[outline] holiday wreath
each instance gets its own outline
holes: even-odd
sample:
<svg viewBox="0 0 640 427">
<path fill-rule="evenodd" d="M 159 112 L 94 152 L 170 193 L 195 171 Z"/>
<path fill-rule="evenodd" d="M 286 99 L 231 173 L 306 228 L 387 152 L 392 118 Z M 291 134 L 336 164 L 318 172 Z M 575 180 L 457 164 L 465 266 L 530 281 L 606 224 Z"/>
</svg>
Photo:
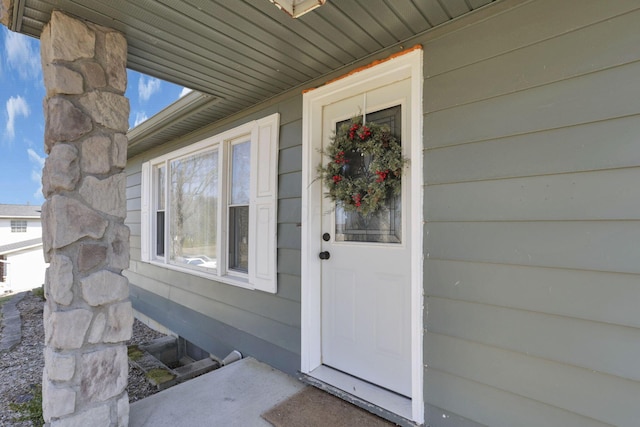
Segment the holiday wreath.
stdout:
<svg viewBox="0 0 640 427">
<path fill-rule="evenodd" d="M 401 145 L 392 134 L 388 126 L 369 122 L 363 125 L 361 117 L 357 117 L 342 125 L 331 139 L 331 143 L 326 147 L 324 154 L 330 159 L 326 166 L 320 165 L 318 169 L 319 176 L 328 188 L 327 194 L 332 201 L 341 202 L 344 211 L 356 211 L 365 216 L 375 213 L 384 206 L 389 197 L 400 193 L 402 169 L 407 161 L 402 155 Z"/>
</svg>

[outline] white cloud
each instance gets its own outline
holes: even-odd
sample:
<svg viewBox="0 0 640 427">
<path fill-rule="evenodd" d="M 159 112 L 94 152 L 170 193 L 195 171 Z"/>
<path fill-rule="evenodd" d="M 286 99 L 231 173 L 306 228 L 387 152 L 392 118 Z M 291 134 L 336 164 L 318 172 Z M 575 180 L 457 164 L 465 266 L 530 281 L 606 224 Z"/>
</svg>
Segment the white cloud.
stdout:
<svg viewBox="0 0 640 427">
<path fill-rule="evenodd" d="M 138 86 L 138 94 L 141 101 L 147 101 L 152 95 L 160 90 L 161 80 L 152 77 L 146 78 L 142 74 L 139 79 Z"/>
<path fill-rule="evenodd" d="M 7 65 L 11 68 L 17 71 L 21 79 L 28 80 L 36 78 L 40 75 L 41 67 L 39 50 L 35 41 L 31 40 L 24 35 L 5 30 L 5 41 L 4 48 Z"/>
<path fill-rule="evenodd" d="M 186 87 L 183 87 L 182 90 L 179 95 L 179 98 L 181 98 L 186 95 L 192 91 L 193 90 Z"/>
<path fill-rule="evenodd" d="M 30 160 L 37 164 L 40 168 L 44 167 L 45 162 L 45 158 L 36 153 L 34 149 L 28 148 L 27 151 Z"/>
<path fill-rule="evenodd" d="M 145 112 L 143 111 L 141 112 L 136 112 L 135 116 L 134 127 L 138 126 L 140 124 L 148 119 L 148 118 Z"/>
<path fill-rule="evenodd" d="M 30 113 L 30 110 L 28 105 L 24 98 L 20 96 L 15 97 L 11 97 L 7 100 L 6 104 L 7 118 L 6 130 L 6 134 L 9 139 L 13 139 L 15 135 L 15 121 L 18 116 L 28 117 Z"/>
<path fill-rule="evenodd" d="M 40 200 L 43 199 L 42 190 L 42 169 L 44 166 L 45 158 L 36 153 L 33 149 L 29 148 L 27 152 L 29 159 L 34 165 L 31 171 L 31 180 L 38 184 L 38 189 L 34 192 L 33 197 Z"/>
</svg>

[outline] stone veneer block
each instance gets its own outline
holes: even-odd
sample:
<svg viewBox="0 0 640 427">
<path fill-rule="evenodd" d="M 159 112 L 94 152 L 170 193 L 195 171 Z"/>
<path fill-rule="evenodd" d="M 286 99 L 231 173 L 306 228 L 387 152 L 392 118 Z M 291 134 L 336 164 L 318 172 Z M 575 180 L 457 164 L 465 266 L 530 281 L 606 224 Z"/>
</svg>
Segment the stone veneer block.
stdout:
<svg viewBox="0 0 640 427">
<path fill-rule="evenodd" d="M 43 67 L 43 76 L 47 90 L 47 97 L 51 97 L 60 94 L 79 94 L 83 93 L 83 78 L 81 74 L 70 69 L 62 65 L 53 64 L 49 64 L 45 67 Z"/>
<path fill-rule="evenodd" d="M 102 270 L 88 276 L 81 280 L 81 287 L 84 300 L 91 306 L 97 306 L 122 301 L 128 298 L 129 292 L 128 282 L 127 278 L 118 274 L 106 270 Z"/>
<path fill-rule="evenodd" d="M 51 260 L 50 266 L 46 276 L 47 288 L 49 292 L 49 297 L 51 298 L 57 303 L 64 306 L 68 306 L 72 302 L 73 298 L 72 288 L 73 284 L 73 263 L 69 257 L 62 255 L 54 255 Z M 52 279 L 56 283 L 51 283 Z"/>
<path fill-rule="evenodd" d="M 128 139 L 126 135 L 121 133 L 116 133 L 113 137 L 114 142 L 113 146 L 112 163 L 114 167 L 120 168 L 124 168 L 126 165 L 127 159 Z"/>
<path fill-rule="evenodd" d="M 97 244 L 88 244 L 82 243 L 78 253 L 78 270 L 82 272 L 86 272 L 100 265 L 106 261 L 107 257 L 107 247 Z"/>
<path fill-rule="evenodd" d="M 121 398 L 117 402 L 117 427 L 127 427 L 129 424 L 129 415 L 130 411 L 128 394 L 125 392 Z"/>
<path fill-rule="evenodd" d="M 109 172 L 111 168 L 110 156 L 111 148 L 111 141 L 110 137 L 98 135 L 100 136 L 93 136 L 88 138 L 81 143 L 82 156 L 81 159 L 81 167 L 84 173 L 93 174 L 105 174 Z"/>
<path fill-rule="evenodd" d="M 13 11 L 13 0 L 0 0 L 0 24 L 1 24 L 7 27 L 11 27 L 11 22 Z"/>
<path fill-rule="evenodd" d="M 115 236 L 111 244 L 111 248 L 108 255 L 108 263 L 111 268 L 122 270 L 129 268 L 130 260 L 129 242 L 130 232 L 129 228 L 125 225 L 119 225 L 115 227 Z"/>
<path fill-rule="evenodd" d="M 68 381 L 72 379 L 75 372 L 75 359 L 73 355 L 67 354 L 63 354 L 56 352 L 49 348 L 45 348 L 44 353 L 45 364 L 47 365 L 47 373 L 50 380 L 55 381 Z"/>
<path fill-rule="evenodd" d="M 52 418 L 61 417 L 73 413 L 76 405 L 76 393 L 72 389 L 63 387 L 58 387 L 47 379 L 48 375 L 46 367 L 43 376 L 42 392 L 43 394 L 43 415 L 45 422 L 49 422 Z"/>
<path fill-rule="evenodd" d="M 102 88 L 106 86 L 106 78 L 104 70 L 100 64 L 96 62 L 92 61 L 81 62 L 79 68 L 81 72 L 84 77 L 87 88 L 90 90 Z"/>
<path fill-rule="evenodd" d="M 130 300 L 122 303 L 110 305 L 107 310 L 107 322 L 102 339 L 107 343 L 115 343 L 130 340 L 132 333 L 132 329 L 134 320 L 132 306 Z"/>
<path fill-rule="evenodd" d="M 78 155 L 78 151 L 73 145 L 67 144 L 56 144 L 51 148 L 50 153 L 45 162 L 42 178 L 44 196 L 48 197 L 54 193 L 58 192 L 74 190 L 80 178 L 80 172 Z"/>
<path fill-rule="evenodd" d="M 50 23 L 46 26 L 41 35 L 41 54 L 43 64 L 59 61 L 73 61 L 85 58 L 93 58 L 95 54 L 95 42 L 96 38 L 95 33 L 82 22 L 58 11 L 52 11 Z"/>
<path fill-rule="evenodd" d="M 128 376 L 128 365 L 127 350 L 125 346 L 120 346 L 116 347 L 110 347 L 81 355 L 80 384 L 80 395 L 83 400 L 89 402 L 103 401 L 121 394 L 125 390 Z"/>
<path fill-rule="evenodd" d="M 125 37 L 120 33 L 110 32 L 105 35 L 106 71 L 109 85 L 113 88 L 123 93 L 126 91 L 127 79 L 126 71 L 127 51 L 127 45 Z"/>
<path fill-rule="evenodd" d="M 43 204 L 42 214 L 45 231 L 43 234 L 43 243 L 45 254 L 52 248 L 62 248 L 84 237 L 90 237 L 96 239 L 103 238 L 109 222 L 96 212 L 78 201 L 65 196 L 55 195 Z"/>
<path fill-rule="evenodd" d="M 124 173 L 120 173 L 101 180 L 92 176 L 87 176 L 83 181 L 79 191 L 80 195 L 84 198 L 91 207 L 99 211 L 124 219 L 126 215 L 126 177 Z"/>
<path fill-rule="evenodd" d="M 59 96 L 56 96 L 45 101 L 45 150 L 48 154 L 53 145 L 59 142 L 65 142 L 74 141 L 90 132 L 93 127 L 91 118 L 73 105 L 70 101 Z"/>
<path fill-rule="evenodd" d="M 95 317 L 91 330 L 89 334 L 88 340 L 91 344 L 95 344 L 101 342 L 104 332 L 106 324 L 106 315 L 100 311 Z"/>
<path fill-rule="evenodd" d="M 107 128 L 120 132 L 126 132 L 129 127 L 129 116 L 130 108 L 128 99 L 124 96 L 109 92 L 95 91 L 91 91 L 80 98 L 79 102 L 89 113 L 95 122 Z"/>
<path fill-rule="evenodd" d="M 92 317 L 91 311 L 84 309 L 77 309 L 66 311 L 51 311 L 46 303 L 44 311 L 44 320 L 45 344 L 54 349 L 77 349 L 81 348 Z"/>
<path fill-rule="evenodd" d="M 106 426 L 111 426 L 110 411 L 109 406 L 100 406 L 86 410 L 60 420 L 55 420 L 51 422 L 51 427 L 73 427 Z"/>
</svg>

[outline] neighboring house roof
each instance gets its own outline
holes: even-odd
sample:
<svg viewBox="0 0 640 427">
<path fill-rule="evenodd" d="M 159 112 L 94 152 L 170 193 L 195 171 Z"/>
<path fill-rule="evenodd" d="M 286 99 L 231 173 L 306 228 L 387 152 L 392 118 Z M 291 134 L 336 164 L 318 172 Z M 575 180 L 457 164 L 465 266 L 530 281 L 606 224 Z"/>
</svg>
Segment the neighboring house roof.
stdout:
<svg viewBox="0 0 640 427">
<path fill-rule="evenodd" d="M 38 238 L 32 239 L 0 246 L 0 255 L 3 255 L 27 249 L 34 247 L 42 246 L 42 238 L 40 237 Z"/>
<path fill-rule="evenodd" d="M 41 206 L 35 205 L 22 205 L 0 204 L 0 218 L 40 218 L 41 214 Z"/>
<path fill-rule="evenodd" d="M 185 86 L 218 98 L 208 113 L 208 123 L 216 122 L 295 88 L 305 89 L 315 79 L 327 80 L 341 75 L 355 64 L 372 62 L 408 48 L 415 37 L 436 29 L 449 22 L 454 26 L 463 25 L 458 18 L 471 13 L 483 14 L 483 7 L 492 4 L 494 0 L 451 1 L 371 0 L 357 2 L 352 0 L 332 0 L 299 18 L 293 19 L 266 0 L 197 0 L 185 2 L 137 1 L 106 2 L 102 0 L 21 0 L 17 1 L 8 26 L 12 30 L 38 38 L 53 9 L 63 10 L 77 17 L 121 31 L 126 36 L 128 47 L 127 68 Z M 496 2 L 486 13 L 496 14 L 503 8 L 502 2 Z M 134 146 L 132 152 L 136 153 L 142 145 Z M 453 45 L 451 55 L 457 55 Z"/>
</svg>

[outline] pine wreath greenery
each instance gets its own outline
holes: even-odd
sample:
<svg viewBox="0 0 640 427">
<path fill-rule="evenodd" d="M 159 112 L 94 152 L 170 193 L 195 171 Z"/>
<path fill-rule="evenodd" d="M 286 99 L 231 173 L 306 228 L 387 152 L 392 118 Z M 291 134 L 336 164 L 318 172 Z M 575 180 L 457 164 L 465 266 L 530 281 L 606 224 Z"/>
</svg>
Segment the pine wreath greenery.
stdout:
<svg viewBox="0 0 640 427">
<path fill-rule="evenodd" d="M 400 193 L 402 169 L 408 160 L 402 156 L 401 145 L 392 134 L 388 126 L 370 122 L 362 124 L 362 117 L 356 117 L 341 126 L 331 139 L 330 143 L 323 152 L 329 159 L 328 164 L 318 166 L 318 173 L 328 190 L 327 195 L 333 202 L 341 202 L 344 211 L 355 211 L 365 216 L 375 213 L 384 206 L 389 197 Z"/>
</svg>

